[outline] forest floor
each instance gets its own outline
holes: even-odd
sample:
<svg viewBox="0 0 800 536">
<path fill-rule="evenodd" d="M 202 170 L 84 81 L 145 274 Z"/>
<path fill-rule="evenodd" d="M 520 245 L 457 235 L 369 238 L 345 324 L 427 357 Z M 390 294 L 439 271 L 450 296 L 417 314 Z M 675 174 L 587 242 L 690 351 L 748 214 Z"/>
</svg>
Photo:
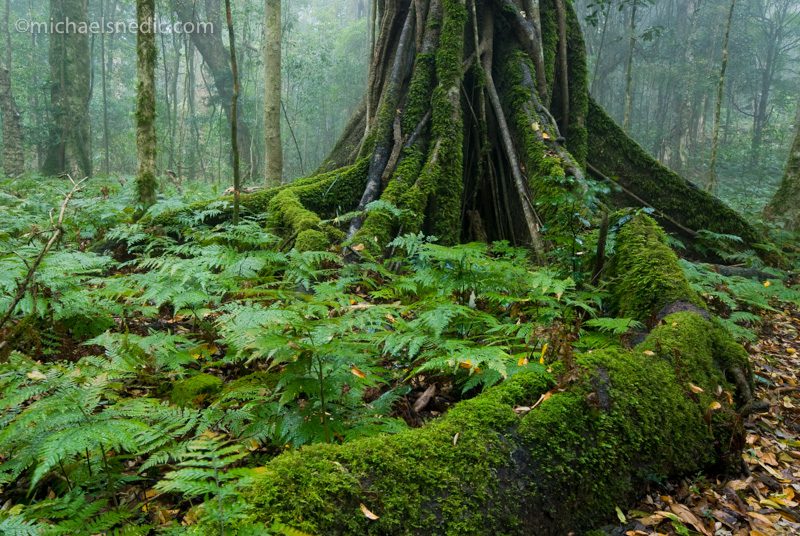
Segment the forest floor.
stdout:
<svg viewBox="0 0 800 536">
<path fill-rule="evenodd" d="M 769 403 L 769 411 L 748 417 L 745 423 L 746 439 L 743 461 L 748 470 L 737 478 L 713 480 L 700 476 L 648 494 L 637 508 L 626 513 L 618 512 L 622 524 L 611 532 L 615 535 L 640 536 L 659 534 L 677 535 L 702 534 L 708 536 L 767 536 L 800 534 L 800 310 L 795 309 L 765 315 L 760 340 L 749 346 L 756 376 L 756 397 Z"/>
</svg>

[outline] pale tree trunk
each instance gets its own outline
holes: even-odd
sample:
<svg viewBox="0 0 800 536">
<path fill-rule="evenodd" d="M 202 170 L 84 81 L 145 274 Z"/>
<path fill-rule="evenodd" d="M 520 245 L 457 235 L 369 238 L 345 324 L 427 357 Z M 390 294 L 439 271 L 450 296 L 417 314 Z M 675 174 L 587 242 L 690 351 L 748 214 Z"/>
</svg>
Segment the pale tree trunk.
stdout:
<svg viewBox="0 0 800 536">
<path fill-rule="evenodd" d="M 91 95 L 89 35 L 73 31 L 50 35 L 49 57 L 51 84 L 51 120 L 48 152 L 42 171 L 47 175 L 71 174 L 74 178 L 91 176 L 92 170 L 89 105 Z M 88 19 L 87 0 L 50 0 L 50 17 L 56 22 L 86 23 Z"/>
<path fill-rule="evenodd" d="M 633 100 L 632 96 L 633 74 L 632 72 L 634 56 L 637 42 L 636 28 L 637 2 L 634 0 L 631 6 L 630 20 L 629 25 L 629 47 L 626 68 L 626 75 L 623 127 L 626 131 L 630 131 L 632 116 L 632 104 Z"/>
<path fill-rule="evenodd" d="M 730 8 L 729 12 L 723 41 L 722 54 L 722 59 L 719 78 L 717 88 L 712 136 L 712 143 L 707 186 L 707 190 L 712 193 L 716 191 L 718 183 L 718 179 L 716 169 L 719 147 L 719 139 L 721 119 L 721 109 L 724 96 L 724 88 L 729 55 L 729 41 L 736 1 L 737 0 L 731 0 Z"/>
<path fill-rule="evenodd" d="M 6 176 L 18 176 L 24 172 L 24 160 L 23 137 L 20 115 L 13 94 L 11 79 L 11 70 L 13 61 L 11 39 L 9 28 L 10 10 L 10 0 L 6 0 L 3 25 L 6 50 L 6 54 L 0 65 L 0 110 L 3 118 L 2 125 L 3 136 L 2 169 Z"/>
<path fill-rule="evenodd" d="M 765 217 L 770 220 L 782 222 L 788 230 L 800 231 L 800 102 L 799 100 L 795 124 L 795 134 L 786 169 L 780 186 L 777 192 L 765 209 Z"/>
<path fill-rule="evenodd" d="M 155 71 L 157 58 L 154 27 L 155 0 L 137 0 L 137 19 L 140 29 L 137 35 L 137 73 L 138 77 L 136 114 L 137 132 L 137 150 L 138 162 L 137 187 L 139 204 L 147 208 L 156 202 L 156 141 L 155 120 L 156 116 Z"/>
<path fill-rule="evenodd" d="M 283 168 L 283 154 L 281 136 L 281 61 L 281 36 L 282 32 L 281 21 L 281 0 L 265 0 L 265 41 L 264 48 L 265 90 L 264 100 L 265 114 L 265 181 L 267 186 L 276 186 L 282 182 Z"/>
</svg>

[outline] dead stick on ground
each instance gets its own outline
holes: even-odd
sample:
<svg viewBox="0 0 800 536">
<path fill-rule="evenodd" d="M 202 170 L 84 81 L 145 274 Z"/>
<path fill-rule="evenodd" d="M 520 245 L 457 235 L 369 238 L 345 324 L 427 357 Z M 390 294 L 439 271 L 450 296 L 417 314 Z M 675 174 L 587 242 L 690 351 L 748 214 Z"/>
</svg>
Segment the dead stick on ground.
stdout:
<svg viewBox="0 0 800 536">
<path fill-rule="evenodd" d="M 53 222 L 53 230 L 50 238 L 29 268 L 26 276 L 18 285 L 16 293 L 8 309 L 0 320 L 0 329 L 2 329 L 12 316 L 17 306 L 23 298 L 27 290 L 35 275 L 36 271 L 52 247 L 59 241 L 63 234 L 63 222 L 68 205 L 71 200 L 78 191 L 87 178 L 77 182 L 68 176 L 73 186 L 71 190 L 66 195 L 61 205 L 57 221 Z"/>
</svg>

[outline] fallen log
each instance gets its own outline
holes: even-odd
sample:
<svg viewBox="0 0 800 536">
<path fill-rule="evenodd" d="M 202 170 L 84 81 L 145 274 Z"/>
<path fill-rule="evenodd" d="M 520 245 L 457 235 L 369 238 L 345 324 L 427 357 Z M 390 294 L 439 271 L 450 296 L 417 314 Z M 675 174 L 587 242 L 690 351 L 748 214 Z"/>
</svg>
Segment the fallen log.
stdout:
<svg viewBox="0 0 800 536">
<path fill-rule="evenodd" d="M 658 320 L 643 343 L 631 350 L 617 347 L 585 353 L 577 358 L 577 369 L 562 386 L 552 374 L 522 373 L 473 399 L 457 404 L 444 416 L 421 429 L 349 442 L 344 445 L 317 445 L 279 456 L 262 468 L 244 492 L 246 520 L 271 526 L 278 523 L 317 535 L 360 534 L 517 534 L 558 535 L 589 530 L 614 518 L 616 508 L 632 503 L 649 483 L 706 470 L 723 471 L 735 467 L 742 444 L 741 420 L 735 408 L 745 402 L 729 375 L 733 370 L 749 371 L 747 354 L 720 325 L 691 309 Z M 656 257 L 633 271 L 627 259 L 615 259 L 611 275 L 616 292 L 631 291 L 641 298 L 617 303 L 621 309 L 646 322 L 671 302 L 701 303 L 689 286 L 658 225 L 647 216 L 638 216 L 624 226 L 618 237 L 618 254 L 633 255 L 633 262 Z"/>
</svg>

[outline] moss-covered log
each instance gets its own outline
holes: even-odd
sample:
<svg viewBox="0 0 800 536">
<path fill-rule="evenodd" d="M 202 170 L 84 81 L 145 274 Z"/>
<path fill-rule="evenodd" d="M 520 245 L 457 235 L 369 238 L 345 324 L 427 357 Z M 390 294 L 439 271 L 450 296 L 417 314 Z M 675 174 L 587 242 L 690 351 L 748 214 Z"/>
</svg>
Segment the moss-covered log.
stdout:
<svg viewBox="0 0 800 536">
<path fill-rule="evenodd" d="M 616 507 L 628 505 L 648 483 L 707 469 L 724 470 L 733 464 L 741 446 L 740 420 L 732 403 L 738 392 L 727 376 L 734 369 L 747 370 L 747 354 L 724 330 L 694 309 L 666 316 L 635 349 L 612 348 L 579 356 L 571 381 L 561 382 L 549 374 L 524 374 L 456 406 L 445 416 L 423 428 L 391 436 L 376 437 L 340 445 L 320 445 L 281 455 L 261 470 L 246 495 L 250 520 L 268 524 L 280 522 L 314 534 L 533 534 L 542 535 L 584 531 L 613 518 Z M 652 302 L 626 306 L 644 317 L 652 317 L 668 300 L 698 304 L 661 232 L 651 218 L 641 215 L 626 225 L 630 229 L 620 234 L 620 251 L 632 256 L 635 267 L 617 261 L 616 288 L 659 293 Z M 371 521 L 361 511 L 362 504 L 380 518 Z M 655 253 L 659 263 L 642 261 Z M 536 404 L 546 392 L 551 396 Z"/>
</svg>

